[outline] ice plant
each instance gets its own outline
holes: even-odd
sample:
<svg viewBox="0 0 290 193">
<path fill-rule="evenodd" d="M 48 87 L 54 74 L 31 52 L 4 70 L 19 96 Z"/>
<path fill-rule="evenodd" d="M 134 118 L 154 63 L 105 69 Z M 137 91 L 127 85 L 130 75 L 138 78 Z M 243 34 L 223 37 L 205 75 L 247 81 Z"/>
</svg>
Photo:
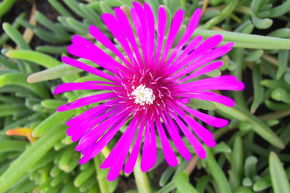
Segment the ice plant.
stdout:
<svg viewBox="0 0 290 193">
<path fill-rule="evenodd" d="M 68 48 L 68 52 L 75 56 L 89 60 L 97 64 L 107 71 L 98 69 L 70 57 L 63 57 L 62 61 L 67 64 L 104 78 L 107 81 L 90 81 L 78 83 L 64 83 L 55 89 L 54 94 L 79 90 L 88 90 L 107 91 L 82 98 L 59 107 L 57 111 L 65 111 L 91 104 L 97 104 L 93 108 L 73 118 L 67 122 L 68 128 L 67 133 L 75 143 L 79 140 L 76 150 L 81 152 L 80 164 L 85 163 L 97 155 L 112 139 L 122 126 L 127 127 L 110 154 L 102 164 L 100 168 L 109 168 L 108 180 L 114 180 L 123 168 L 125 173 L 132 173 L 139 153 L 142 152 L 141 159 L 141 168 L 145 173 L 155 165 L 157 152 L 156 137 L 160 138 L 165 159 L 170 166 L 176 166 L 178 162 L 176 155 L 170 143 L 170 139 L 182 157 L 189 161 L 192 156 L 184 142 L 182 136 L 187 138 L 197 155 L 202 159 L 206 157 L 206 152 L 202 146 L 202 142 L 210 147 L 214 147 L 216 143 L 213 134 L 197 121 L 198 119 L 205 123 L 215 127 L 223 127 L 229 124 L 227 120 L 211 116 L 187 106 L 191 98 L 220 103 L 231 107 L 235 104 L 231 98 L 217 94 L 210 90 L 242 90 L 245 86 L 232 75 L 225 75 L 217 77 L 208 77 L 204 75 L 222 66 L 222 61 L 213 61 L 231 50 L 234 43 L 227 43 L 218 47 L 222 40 L 222 35 L 216 35 L 204 40 L 201 36 L 192 37 L 201 16 L 201 10 L 197 9 L 192 16 L 184 33 L 178 38 L 178 33 L 184 18 L 184 11 L 180 10 L 175 13 L 172 20 L 168 20 L 165 9 L 161 6 L 155 20 L 152 9 L 144 2 L 144 6 L 134 1 L 129 17 L 119 8 L 114 9 L 114 14 L 106 13 L 102 15 L 104 23 L 122 48 L 122 50 L 95 26 L 90 26 L 89 33 L 106 48 L 111 55 L 91 42 L 80 36 L 75 35 L 72 40 L 72 44 Z"/>
</svg>

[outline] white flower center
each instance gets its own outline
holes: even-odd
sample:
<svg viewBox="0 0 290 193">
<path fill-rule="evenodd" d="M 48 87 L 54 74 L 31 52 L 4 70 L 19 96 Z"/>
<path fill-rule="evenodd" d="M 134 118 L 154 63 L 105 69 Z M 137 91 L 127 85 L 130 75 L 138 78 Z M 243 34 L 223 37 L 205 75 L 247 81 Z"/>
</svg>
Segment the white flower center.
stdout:
<svg viewBox="0 0 290 193">
<path fill-rule="evenodd" d="M 141 84 L 135 90 L 133 86 L 133 90 L 134 89 L 132 93 L 131 93 L 133 96 L 135 100 L 134 103 L 137 104 L 143 105 L 147 104 L 152 105 L 155 99 L 155 95 L 153 94 L 153 90 L 149 88 L 145 87 L 145 85 Z"/>
</svg>

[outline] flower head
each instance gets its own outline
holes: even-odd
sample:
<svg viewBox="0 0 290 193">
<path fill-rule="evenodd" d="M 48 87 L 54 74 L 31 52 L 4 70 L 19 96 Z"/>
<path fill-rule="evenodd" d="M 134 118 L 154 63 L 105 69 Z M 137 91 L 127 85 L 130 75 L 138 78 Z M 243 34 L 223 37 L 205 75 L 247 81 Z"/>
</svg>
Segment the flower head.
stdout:
<svg viewBox="0 0 290 193">
<path fill-rule="evenodd" d="M 125 173 L 131 173 L 134 168 L 138 155 L 142 151 L 141 168 L 145 173 L 155 165 L 157 152 L 156 137 L 159 136 L 166 161 L 171 167 L 178 164 L 176 155 L 170 143 L 171 140 L 181 156 L 188 160 L 192 157 L 181 136 L 185 136 L 200 158 L 206 158 L 206 153 L 201 142 L 210 147 L 214 147 L 216 143 L 213 134 L 197 121 L 198 119 L 205 123 L 215 127 L 225 127 L 229 121 L 214 117 L 198 111 L 187 106 L 191 98 L 220 103 L 229 106 L 234 106 L 234 101 L 230 98 L 218 94 L 209 90 L 242 90 L 245 86 L 233 76 L 227 75 L 209 78 L 202 76 L 222 66 L 222 61 L 213 61 L 232 49 L 233 43 L 228 43 L 218 47 L 222 40 L 222 35 L 216 35 L 204 40 L 201 36 L 192 37 L 194 31 L 198 24 L 201 14 L 201 10 L 197 9 L 192 16 L 184 33 L 178 39 L 178 35 L 185 13 L 181 10 L 176 12 L 171 22 L 167 19 L 166 11 L 163 7 L 159 7 L 156 21 L 152 10 L 148 4 L 141 5 L 135 1 L 130 11 L 132 18 L 128 18 L 120 8 L 116 8 L 114 15 L 107 13 L 102 15 L 103 21 L 120 46 L 122 50 L 95 26 L 90 26 L 89 33 L 106 48 L 106 52 L 91 42 L 78 35 L 73 36 L 72 45 L 68 47 L 69 54 L 89 60 L 97 64 L 105 70 L 101 70 L 69 57 L 62 57 L 63 62 L 103 78 L 106 81 L 90 81 L 79 83 L 64 83 L 56 88 L 55 94 L 69 91 L 82 90 L 88 90 L 107 91 L 101 93 L 85 97 L 59 107 L 58 111 L 65 111 L 91 104 L 97 104 L 93 108 L 73 118 L 67 122 L 68 128 L 67 133 L 74 142 L 79 141 L 76 150 L 81 152 L 83 156 L 80 160 L 81 165 L 96 156 L 114 137 L 121 127 L 127 127 L 121 137 L 101 166 L 101 168 L 110 168 L 108 179 L 113 181 L 124 167 Z"/>
</svg>

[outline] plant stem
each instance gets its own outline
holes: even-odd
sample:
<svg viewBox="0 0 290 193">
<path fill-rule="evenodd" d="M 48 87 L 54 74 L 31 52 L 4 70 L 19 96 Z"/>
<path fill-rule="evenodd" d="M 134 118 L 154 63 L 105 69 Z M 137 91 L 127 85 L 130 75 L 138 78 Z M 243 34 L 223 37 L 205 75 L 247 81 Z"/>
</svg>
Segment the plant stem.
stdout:
<svg viewBox="0 0 290 193">
<path fill-rule="evenodd" d="M 134 173 L 135 178 L 137 187 L 139 193 L 150 193 L 152 192 L 149 180 L 147 175 L 141 171 L 140 164 L 140 160 L 139 157 L 135 166 Z"/>
<path fill-rule="evenodd" d="M 207 157 L 208 158 L 204 159 L 208 173 L 211 173 L 212 176 L 215 181 L 218 192 L 226 193 L 230 193 L 232 192 L 229 184 L 224 172 L 223 171 L 220 166 L 217 162 L 214 156 L 214 155 L 208 147 L 206 147 Z"/>
<path fill-rule="evenodd" d="M 198 156 L 194 156 L 190 161 L 187 166 L 185 170 L 184 171 L 189 175 L 190 175 L 196 166 L 199 160 L 199 157 Z"/>
<path fill-rule="evenodd" d="M 180 3 L 183 8 L 186 8 L 186 4 L 187 4 L 186 0 L 180 0 Z"/>
<path fill-rule="evenodd" d="M 260 119 L 264 121 L 269 120 L 280 119 L 282 118 L 290 115 L 290 110 L 285 110 L 281 111 L 276 111 L 272 113 L 266 114 L 259 117 Z"/>
<path fill-rule="evenodd" d="M 237 126 L 232 127 L 226 126 L 228 127 L 224 127 L 220 129 L 218 129 L 215 133 L 214 131 L 215 140 L 217 140 L 225 134 L 230 131 L 237 128 Z"/>
<path fill-rule="evenodd" d="M 233 11 L 238 4 L 239 1 L 237 0 L 233 0 L 228 3 L 228 4 L 219 15 L 211 19 L 203 26 L 202 27 L 203 29 L 207 29 L 211 28 L 217 24 L 221 22 L 225 19 L 230 16 Z"/>
<path fill-rule="evenodd" d="M 202 11 L 202 15 L 204 15 L 208 6 L 209 0 L 204 0 L 203 2 Z"/>
<path fill-rule="evenodd" d="M 96 170 L 97 175 L 96 177 L 99 185 L 100 191 L 102 193 L 111 193 L 109 189 L 109 185 L 110 185 L 106 178 L 107 174 L 107 171 L 103 170 L 102 170 L 99 168 L 101 164 L 102 160 L 101 155 L 94 157 L 94 161 L 95 167 L 97 171 Z"/>
<path fill-rule="evenodd" d="M 196 30 L 196 31 L 193 36 L 201 35 L 206 38 L 210 37 L 217 34 L 223 35 L 224 41 L 224 43 L 229 42 L 231 41 L 235 43 L 234 47 L 248 48 L 259 49 L 290 49 L 290 39 L 273 37 L 256 35 L 243 34 L 241 33 L 224 31 L 208 30 Z"/>
</svg>

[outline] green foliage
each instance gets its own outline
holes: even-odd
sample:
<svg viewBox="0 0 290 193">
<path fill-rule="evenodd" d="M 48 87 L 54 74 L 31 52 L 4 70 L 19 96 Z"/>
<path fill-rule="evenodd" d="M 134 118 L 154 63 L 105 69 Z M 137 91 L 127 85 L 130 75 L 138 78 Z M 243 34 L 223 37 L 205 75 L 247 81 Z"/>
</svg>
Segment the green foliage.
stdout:
<svg viewBox="0 0 290 193">
<path fill-rule="evenodd" d="M 285 193 L 290 192 L 289 180 L 288 179 L 286 175 L 286 173 L 283 167 L 281 162 L 278 157 L 274 152 L 271 152 L 269 158 L 269 164 L 271 180 L 273 187 L 274 192 L 277 193 Z"/>
<path fill-rule="evenodd" d="M 289 192 L 290 166 L 289 168 L 290 156 L 284 149 L 290 146 L 290 126 L 289 122 L 290 110 L 290 75 L 289 56 L 290 42 L 289 38 L 290 26 L 289 18 L 290 0 L 283 1 L 267 0 L 210 0 L 200 25 L 193 36 L 201 35 L 206 38 L 216 34 L 223 34 L 223 43 L 235 42 L 233 51 L 222 58 L 224 62 L 223 70 L 236 76 L 245 83 L 247 89 L 242 92 L 227 92 L 237 103 L 233 109 L 222 105 L 198 100 L 191 100 L 189 106 L 192 108 L 206 110 L 210 115 L 225 116 L 232 122 L 226 127 L 213 130 L 218 143 L 214 149 L 207 148 L 208 157 L 203 160 L 197 159 L 191 146 L 187 144 L 194 156 L 190 163 L 179 158 L 180 164 L 174 168 L 163 166 L 164 160 L 163 155 L 159 154 L 157 166 L 147 173 L 142 173 L 139 166 L 135 167 L 134 174 L 111 182 L 106 180 L 107 171 L 98 168 L 110 151 L 109 147 L 87 164 L 78 165 L 79 153 L 74 151 L 75 146 L 69 137 L 65 135 L 66 121 L 84 111 L 84 108 L 74 111 L 56 112 L 57 106 L 89 94 L 84 91 L 72 92 L 57 96 L 52 95 L 52 89 L 63 82 L 79 82 L 89 80 L 101 80 L 101 78 L 87 74 L 78 69 L 65 65 L 59 60 L 61 56 L 67 55 L 66 46 L 68 46 L 72 35 L 76 33 L 91 40 L 88 30 L 88 25 L 95 25 L 113 40 L 108 30 L 101 21 L 100 15 L 105 12 L 113 13 L 114 7 L 119 6 L 128 11 L 134 0 L 88 0 L 84 1 L 72 0 L 47 0 L 58 15 L 53 21 L 46 13 L 39 10 L 32 14 L 36 23 L 29 21 L 29 17 L 24 14 L 14 15 L 10 8 L 16 5 L 14 0 L 5 0 L 0 3 L 0 19 L 13 15 L 14 20 L 10 23 L 3 21 L 3 32 L 0 37 L 1 52 L 0 61 L 0 192 L 16 193 L 35 192 L 77 193 L 81 192 L 96 193 L 111 193 L 115 191 L 132 192 L 185 193 L 190 192 L 207 193 L 239 193 L 266 192 L 283 193 Z M 147 2 L 153 9 L 156 19 L 159 5 L 165 6 L 169 21 L 173 16 L 174 12 L 181 8 L 185 10 L 185 25 L 196 7 L 201 7 L 208 1 L 188 0 L 141 0 Z M 14 129 L 19 132 L 23 127 L 29 131 L 27 135 L 7 136 L 7 130 Z M 34 37 L 32 42 L 24 35 L 24 31 L 32 33 Z M 124 190 L 128 177 L 134 186 Z M 187 28 L 183 25 L 178 35 L 179 38 Z M 222 72 L 217 71 L 206 76 L 215 76 Z M 89 61 L 81 60 L 89 65 L 96 66 Z M 109 54 L 108 50 L 102 47 Z"/>
</svg>

